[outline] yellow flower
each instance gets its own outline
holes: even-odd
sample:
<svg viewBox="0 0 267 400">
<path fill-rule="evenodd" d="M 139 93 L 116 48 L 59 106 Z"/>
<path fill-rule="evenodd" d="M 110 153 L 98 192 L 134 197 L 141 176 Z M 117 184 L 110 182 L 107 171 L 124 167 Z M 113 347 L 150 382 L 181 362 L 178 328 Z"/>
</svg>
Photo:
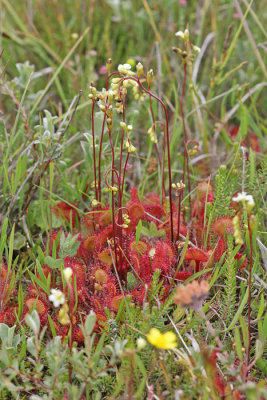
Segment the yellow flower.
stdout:
<svg viewBox="0 0 267 400">
<path fill-rule="evenodd" d="M 147 340 L 153 345 L 161 349 L 167 349 L 165 350 L 171 349 L 175 349 L 173 348 L 177 347 L 176 336 L 173 332 L 167 332 L 163 334 L 157 329 L 153 327 L 147 335 Z"/>
</svg>

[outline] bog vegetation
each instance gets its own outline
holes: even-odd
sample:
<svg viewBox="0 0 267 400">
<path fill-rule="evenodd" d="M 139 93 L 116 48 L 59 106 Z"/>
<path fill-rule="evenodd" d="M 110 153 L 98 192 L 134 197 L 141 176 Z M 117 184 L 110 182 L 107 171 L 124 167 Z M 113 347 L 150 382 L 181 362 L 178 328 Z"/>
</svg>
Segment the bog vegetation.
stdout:
<svg viewBox="0 0 267 400">
<path fill-rule="evenodd" d="M 267 319 L 265 301 L 267 257 L 265 224 L 266 220 L 266 186 L 267 170 L 264 113 L 266 35 L 260 2 L 160 0 L 152 2 L 138 0 L 66 1 L 26 2 L 2 0 L 0 153 L 1 212 L 0 263 L 0 399 L 177 399 L 265 399 Z"/>
</svg>

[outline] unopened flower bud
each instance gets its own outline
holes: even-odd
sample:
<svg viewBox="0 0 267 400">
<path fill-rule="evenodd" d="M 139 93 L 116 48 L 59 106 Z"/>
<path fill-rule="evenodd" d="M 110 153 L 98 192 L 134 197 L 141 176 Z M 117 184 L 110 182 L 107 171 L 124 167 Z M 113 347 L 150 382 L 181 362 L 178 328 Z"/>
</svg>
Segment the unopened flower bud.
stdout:
<svg viewBox="0 0 267 400">
<path fill-rule="evenodd" d="M 144 75 L 144 72 L 143 65 L 139 62 L 136 67 L 138 77 L 141 77 L 139 76 Z"/>
<path fill-rule="evenodd" d="M 140 336 L 137 340 L 136 345 L 137 343 L 137 350 L 139 351 L 146 347 L 147 343 L 145 339 L 141 337 Z"/>
<path fill-rule="evenodd" d="M 126 133 L 127 129 L 127 126 L 125 122 L 120 122 L 120 126 Z"/>
<path fill-rule="evenodd" d="M 193 50 L 197 52 L 198 54 L 201 50 L 198 46 L 194 45 L 192 45 Z"/>
<path fill-rule="evenodd" d="M 71 34 L 71 39 L 73 40 L 77 40 L 79 36 L 78 33 L 75 32 Z"/>
<path fill-rule="evenodd" d="M 187 29 L 185 29 L 184 34 L 184 40 L 187 41 L 189 40 L 189 30 Z"/>
<path fill-rule="evenodd" d="M 71 268 L 69 267 L 68 267 L 63 270 L 63 274 L 67 282 L 69 282 L 69 281 L 71 278 L 73 274 L 73 272 Z"/>
<path fill-rule="evenodd" d="M 128 148 L 128 153 L 132 153 L 136 152 L 136 150 L 135 145 L 134 147 L 131 143 Z"/>
<path fill-rule="evenodd" d="M 112 60 L 113 59 L 109 58 L 106 64 L 107 74 L 109 74 L 111 69 Z"/>
<path fill-rule="evenodd" d="M 154 74 L 153 71 L 153 69 L 150 69 L 147 73 L 147 81 L 148 87 L 150 87 L 152 83 Z"/>
<path fill-rule="evenodd" d="M 100 104 L 99 107 L 102 112 L 106 112 L 106 107 L 102 104 Z"/>
<path fill-rule="evenodd" d="M 93 208 L 99 205 L 99 202 L 95 199 L 93 199 L 91 203 L 91 204 Z"/>
</svg>

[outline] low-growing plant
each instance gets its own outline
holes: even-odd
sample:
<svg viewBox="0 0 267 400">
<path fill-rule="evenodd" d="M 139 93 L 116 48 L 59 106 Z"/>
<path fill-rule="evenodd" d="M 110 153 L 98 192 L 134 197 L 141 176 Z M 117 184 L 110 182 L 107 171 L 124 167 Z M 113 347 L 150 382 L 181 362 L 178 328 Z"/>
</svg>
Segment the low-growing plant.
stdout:
<svg viewBox="0 0 267 400">
<path fill-rule="evenodd" d="M 140 61 L 134 67 L 129 63 L 120 64 L 114 71 L 111 58 L 105 64 L 105 83 L 100 91 L 92 80 L 89 87 L 90 131 L 75 136 L 83 151 L 86 168 L 82 170 L 61 156 L 66 149 L 71 152 L 72 138 L 67 136 L 83 95 L 75 96 L 64 116 L 55 116 L 46 108 L 38 115 L 36 111 L 51 86 L 51 80 L 43 91 L 34 93 L 31 83 L 48 71 L 35 72 L 29 62 L 17 65 L 19 76 L 11 81 L 5 80 L 4 70 L 0 73 L 4 90 L 17 108 L 14 124 L 8 136 L 9 121 L 4 121 L 2 135 L 9 147 L 0 174 L 3 189 L 0 276 L 0 393 L 2 398 L 59 399 L 195 399 L 262 399 L 266 394 L 264 387 L 264 346 L 267 334 L 264 294 L 264 273 L 260 260 L 266 261 L 266 247 L 262 244 L 266 166 L 260 147 L 262 133 L 249 133 L 243 118 L 240 124 L 229 129 L 223 115 L 217 118 L 209 109 L 196 85 L 195 60 L 201 49 L 192 43 L 188 28 L 175 34 L 184 46 L 172 48 L 181 63 L 182 81 L 177 111 L 171 107 L 167 97 L 153 89 L 155 79 L 153 69 L 146 70 Z M 208 150 L 208 138 L 200 110 L 203 106 L 211 117 L 210 125 L 222 135 L 225 146 L 232 146 L 230 156 L 214 172 L 206 164 L 198 163 Z M 211 80 L 211 100 L 215 95 L 214 90 L 242 65 L 225 73 L 225 68 L 244 22 L 244 16 L 231 43 L 227 36 L 221 60 L 215 65 Z M 190 103 L 197 113 L 198 141 L 191 133 L 185 110 L 187 95 L 191 97 Z M 63 176 L 67 169 L 69 174 L 82 172 L 74 185 Z M 178 110 L 180 115 L 179 131 L 182 139 L 178 143 L 174 134 Z M 239 102 L 241 117 L 245 118 L 244 97 Z M 149 4 L 143 2 L 151 18 Z M 51 79 L 56 81 L 60 69 Z M 61 187 L 55 194 L 55 185 Z M 250 126 L 256 125 L 251 117 Z"/>
</svg>

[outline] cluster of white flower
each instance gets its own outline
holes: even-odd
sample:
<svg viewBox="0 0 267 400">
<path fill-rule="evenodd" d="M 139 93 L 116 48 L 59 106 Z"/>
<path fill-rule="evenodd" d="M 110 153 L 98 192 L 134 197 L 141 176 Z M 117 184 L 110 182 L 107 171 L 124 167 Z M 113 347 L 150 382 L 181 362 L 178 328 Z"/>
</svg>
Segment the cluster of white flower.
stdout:
<svg viewBox="0 0 267 400">
<path fill-rule="evenodd" d="M 242 192 L 235 195 L 237 196 L 232 198 L 232 200 L 235 202 L 242 202 L 242 203 L 247 209 L 248 213 L 250 213 L 254 207 L 255 205 L 255 203 L 252 195 L 248 195 L 246 192 Z"/>
<path fill-rule="evenodd" d="M 65 301 L 65 297 L 63 293 L 60 290 L 56 289 L 51 289 L 51 295 L 49 295 L 49 299 L 52 303 L 53 302 L 54 307 L 58 307 L 59 305 L 63 305 Z"/>
</svg>

